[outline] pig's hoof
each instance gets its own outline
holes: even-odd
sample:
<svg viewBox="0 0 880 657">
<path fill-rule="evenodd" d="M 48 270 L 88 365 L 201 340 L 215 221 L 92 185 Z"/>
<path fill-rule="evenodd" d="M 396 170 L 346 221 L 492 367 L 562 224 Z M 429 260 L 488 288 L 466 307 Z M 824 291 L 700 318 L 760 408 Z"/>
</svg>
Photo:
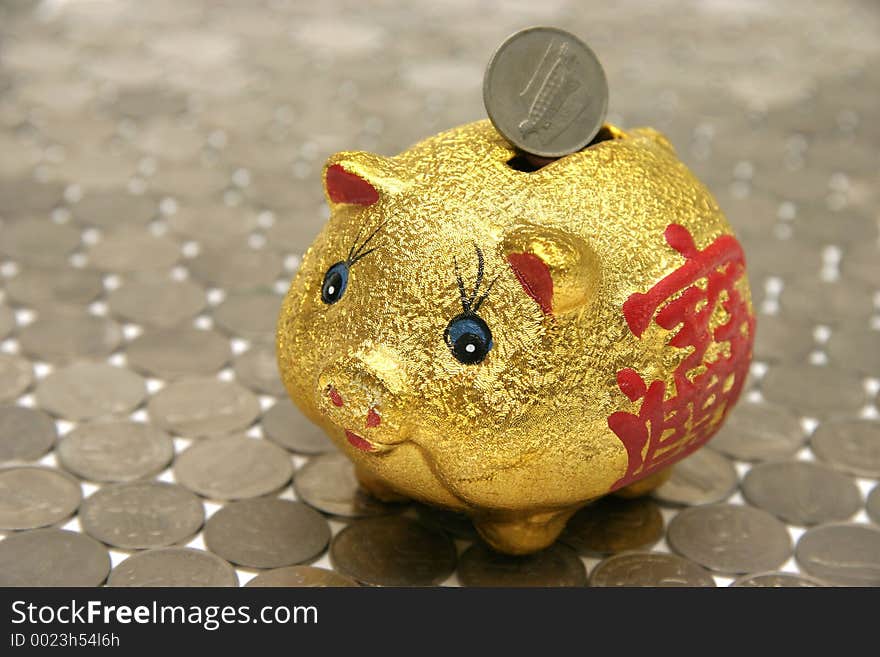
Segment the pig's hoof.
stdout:
<svg viewBox="0 0 880 657">
<path fill-rule="evenodd" d="M 547 547 L 553 543 L 564 528 L 566 523 L 576 508 L 559 511 L 546 512 L 529 516 L 519 516 L 513 519 L 488 516 L 474 519 L 474 523 L 481 537 L 494 549 L 500 552 L 516 555 L 533 553 Z"/>
<path fill-rule="evenodd" d="M 614 492 L 616 496 L 629 499 L 643 496 L 651 492 L 666 482 L 672 476 L 672 467 L 667 467 L 646 477 L 620 489 Z"/>
<path fill-rule="evenodd" d="M 398 493 L 381 480 L 367 471 L 359 467 L 355 467 L 355 474 L 358 481 L 362 488 L 368 493 L 382 502 L 392 503 L 408 501 L 408 498 Z"/>
</svg>

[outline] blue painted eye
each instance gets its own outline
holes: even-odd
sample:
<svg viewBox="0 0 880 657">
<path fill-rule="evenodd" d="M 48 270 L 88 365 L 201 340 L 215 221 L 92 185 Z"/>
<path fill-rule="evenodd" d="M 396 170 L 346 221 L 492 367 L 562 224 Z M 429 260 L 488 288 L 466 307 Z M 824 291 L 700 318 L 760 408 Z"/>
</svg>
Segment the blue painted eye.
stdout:
<svg viewBox="0 0 880 657">
<path fill-rule="evenodd" d="M 463 364 L 476 364 L 481 363 L 493 346 L 491 331 L 485 322 L 478 316 L 472 312 L 466 312 L 458 315 L 451 320 L 445 329 L 444 338 L 454 357 Z"/>
<path fill-rule="evenodd" d="M 349 274 L 349 266 L 347 262 L 341 261 L 331 266 L 325 274 L 321 290 L 321 298 L 324 303 L 329 305 L 334 303 L 341 299 L 347 286 Z"/>
</svg>

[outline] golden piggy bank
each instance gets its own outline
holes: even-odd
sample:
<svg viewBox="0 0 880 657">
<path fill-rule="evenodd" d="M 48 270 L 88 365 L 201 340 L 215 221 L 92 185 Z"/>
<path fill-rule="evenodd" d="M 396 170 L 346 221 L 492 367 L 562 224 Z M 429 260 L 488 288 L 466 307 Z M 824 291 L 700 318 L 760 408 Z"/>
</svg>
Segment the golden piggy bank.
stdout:
<svg viewBox="0 0 880 657">
<path fill-rule="evenodd" d="M 469 514 L 483 538 L 497 550 L 515 554 L 533 552 L 552 543 L 576 509 L 606 493 L 640 494 L 662 483 L 670 466 L 703 445 L 718 429 L 741 392 L 748 370 L 755 327 L 742 250 L 713 197 L 677 158 L 666 138 L 649 128 L 625 132 L 607 125 L 590 147 L 530 172 L 487 120 L 441 133 L 392 158 L 347 151 L 331 157 L 323 172 L 331 218 L 307 252 L 285 300 L 278 322 L 277 353 L 286 389 L 303 412 L 323 428 L 354 463 L 363 486 L 382 499 L 404 496 Z"/>
</svg>

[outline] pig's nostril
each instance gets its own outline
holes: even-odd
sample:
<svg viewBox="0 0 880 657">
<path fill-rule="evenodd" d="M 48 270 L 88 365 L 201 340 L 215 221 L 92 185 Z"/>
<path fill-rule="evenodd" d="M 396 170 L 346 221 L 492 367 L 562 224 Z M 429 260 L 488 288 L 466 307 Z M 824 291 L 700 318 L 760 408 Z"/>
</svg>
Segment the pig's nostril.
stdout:
<svg viewBox="0 0 880 657">
<path fill-rule="evenodd" d="M 344 402 L 340 393 L 330 384 L 327 388 L 327 393 L 332 403 L 337 407 L 342 407 Z"/>
<path fill-rule="evenodd" d="M 377 426 L 381 423 L 381 418 L 380 416 L 372 406 L 368 411 L 366 419 L 366 428 L 373 428 Z"/>
</svg>

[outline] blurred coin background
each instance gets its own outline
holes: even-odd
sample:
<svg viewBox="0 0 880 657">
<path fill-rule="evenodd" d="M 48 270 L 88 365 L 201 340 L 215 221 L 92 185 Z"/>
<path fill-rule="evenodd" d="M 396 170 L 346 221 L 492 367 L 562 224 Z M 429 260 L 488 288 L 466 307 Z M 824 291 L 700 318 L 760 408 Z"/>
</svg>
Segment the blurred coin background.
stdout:
<svg viewBox="0 0 880 657">
<path fill-rule="evenodd" d="M 259 585 L 415 584 L 626 585 L 880 585 L 880 251 L 878 247 L 880 7 L 868 0 L 809 4 L 786 0 L 655 0 L 617 5 L 569 0 L 400 3 L 260 1 L 8 0 L 0 3 L 0 526 L 0 585 L 243 585 L 260 574 Z M 648 124 L 666 133 L 683 159 L 715 194 L 745 246 L 758 321 L 753 377 L 727 428 L 653 497 L 586 508 L 554 549 L 529 558 L 498 558 L 484 551 L 465 518 L 417 505 L 386 505 L 362 497 L 331 444 L 290 406 L 274 372 L 274 316 L 304 251 L 327 217 L 320 182 L 321 163 L 335 150 L 363 149 L 391 155 L 440 130 L 485 117 L 480 87 L 488 57 L 509 34 L 530 25 L 562 25 L 595 50 L 609 79 L 609 121 L 624 128 Z M 408 552 L 404 561 L 388 553 L 390 536 Z"/>
</svg>

